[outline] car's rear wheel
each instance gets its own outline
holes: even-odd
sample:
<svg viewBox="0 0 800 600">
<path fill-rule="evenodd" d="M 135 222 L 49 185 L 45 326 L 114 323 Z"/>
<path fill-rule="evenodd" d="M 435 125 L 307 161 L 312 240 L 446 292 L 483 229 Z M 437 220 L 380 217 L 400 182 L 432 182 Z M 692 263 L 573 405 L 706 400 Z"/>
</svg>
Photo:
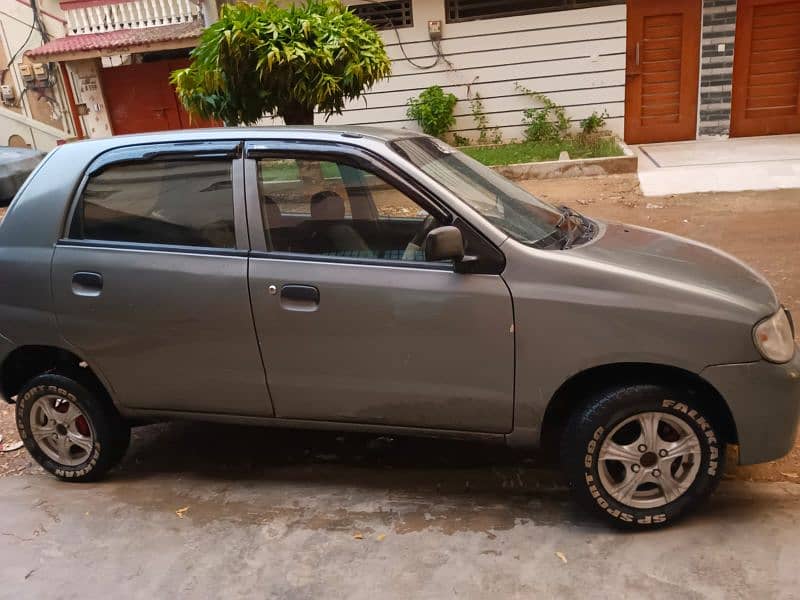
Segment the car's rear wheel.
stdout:
<svg viewBox="0 0 800 600">
<path fill-rule="evenodd" d="M 714 426 L 713 418 L 696 399 L 687 393 L 656 385 L 629 385 L 607 390 L 594 396 L 570 418 L 562 439 L 562 463 L 571 487 L 580 502 L 615 525 L 630 528 L 650 528 L 671 522 L 706 498 L 715 488 L 721 478 L 724 464 L 725 445 Z"/>
<path fill-rule="evenodd" d="M 35 378 L 26 384 L 17 396 L 16 417 L 19 434 L 31 456 L 47 471 L 62 479 L 72 481 L 89 481 L 96 480 L 117 464 L 125 454 L 130 440 L 130 428 L 96 386 L 63 375 L 47 374 Z"/>
</svg>

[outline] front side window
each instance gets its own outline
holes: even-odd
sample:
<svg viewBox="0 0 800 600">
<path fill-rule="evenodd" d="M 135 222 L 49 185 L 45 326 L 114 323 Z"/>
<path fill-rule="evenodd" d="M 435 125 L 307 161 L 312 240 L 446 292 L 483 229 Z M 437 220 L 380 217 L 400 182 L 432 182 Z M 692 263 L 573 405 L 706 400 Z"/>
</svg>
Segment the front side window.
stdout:
<svg viewBox="0 0 800 600">
<path fill-rule="evenodd" d="M 422 246 L 427 232 L 439 225 L 418 203 L 374 173 L 342 163 L 321 160 L 286 158 L 263 158 L 257 161 L 259 189 L 267 238 L 273 251 L 311 255 L 416 262 L 425 261 Z"/>
<path fill-rule="evenodd" d="M 71 239 L 219 248 L 232 248 L 236 246 L 230 160 L 183 160 L 179 161 L 148 161 L 111 165 L 89 178 L 78 204 L 70 230 Z"/>
</svg>

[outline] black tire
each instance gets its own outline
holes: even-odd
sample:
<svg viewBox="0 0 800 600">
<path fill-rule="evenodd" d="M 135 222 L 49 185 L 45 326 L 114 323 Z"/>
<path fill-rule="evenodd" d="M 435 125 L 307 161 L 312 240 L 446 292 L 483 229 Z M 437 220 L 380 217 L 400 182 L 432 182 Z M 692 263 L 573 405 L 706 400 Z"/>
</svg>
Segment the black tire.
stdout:
<svg viewBox="0 0 800 600">
<path fill-rule="evenodd" d="M 101 387 L 79 375 L 71 376 L 55 374 L 45 374 L 28 381 L 17 396 L 16 419 L 20 437 L 31 456 L 47 471 L 64 481 L 81 482 L 95 481 L 120 462 L 127 450 L 130 440 L 130 427 L 120 416 Z M 33 436 L 31 419 L 32 409 L 38 399 L 50 396 L 57 396 L 76 406 L 84 416 L 91 433 L 91 449 L 85 452 L 87 458 L 78 464 L 70 465 L 60 463 L 45 452 Z"/>
<path fill-rule="evenodd" d="M 578 502 L 614 526 L 629 529 L 650 529 L 674 522 L 677 518 L 704 501 L 715 489 L 722 477 L 725 461 L 725 442 L 715 427 L 713 416 L 688 392 L 649 383 L 616 387 L 596 394 L 571 416 L 561 440 L 561 461 L 571 489 Z M 647 508 L 627 505 L 615 499 L 603 484 L 600 469 L 604 467 L 607 481 L 610 468 L 622 469 L 622 482 L 629 474 L 625 463 L 609 461 L 601 467 L 598 455 L 603 444 L 619 425 L 625 428 L 624 421 L 642 413 L 664 413 L 664 417 L 656 415 L 657 428 L 662 428 L 667 420 L 677 418 L 688 426 L 686 437 L 693 430 L 699 442 L 699 467 L 692 483 L 679 497 L 660 506 Z M 683 458 L 673 467 L 676 459 L 666 457 L 656 465 L 646 464 L 650 468 L 683 468 Z M 647 486 L 651 486 L 652 493 L 658 494 L 658 486 L 646 482 L 633 489 L 647 491 Z M 630 465 L 631 470 L 641 471 L 646 463 L 643 457 L 639 465 Z M 647 459 L 647 464 L 653 460 L 652 456 Z M 616 432 L 612 441 L 618 440 Z"/>
</svg>

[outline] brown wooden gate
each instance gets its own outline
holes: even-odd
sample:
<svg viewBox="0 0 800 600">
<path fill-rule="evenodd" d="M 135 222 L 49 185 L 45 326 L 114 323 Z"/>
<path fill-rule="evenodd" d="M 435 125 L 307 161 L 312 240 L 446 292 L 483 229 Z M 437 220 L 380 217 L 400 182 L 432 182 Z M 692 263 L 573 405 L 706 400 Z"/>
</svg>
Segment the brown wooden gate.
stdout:
<svg viewBox="0 0 800 600">
<path fill-rule="evenodd" d="M 732 92 L 731 136 L 749 136 L 794 133 L 800 132 L 800 0 L 738 0 Z"/>
<path fill-rule="evenodd" d="M 110 68 L 100 70 L 104 97 L 110 118 L 113 134 L 135 133 L 214 126 L 219 124 L 192 117 L 183 109 L 169 81 L 170 71 L 188 66 L 188 59 L 171 59 Z"/>
<path fill-rule="evenodd" d="M 699 74 L 699 56 L 701 17 L 701 0 L 673 0 L 666 2 L 647 0 L 627 0 L 627 42 L 625 120 L 625 140 L 630 143 L 638 143 L 695 139 L 697 126 L 697 105 Z"/>
</svg>

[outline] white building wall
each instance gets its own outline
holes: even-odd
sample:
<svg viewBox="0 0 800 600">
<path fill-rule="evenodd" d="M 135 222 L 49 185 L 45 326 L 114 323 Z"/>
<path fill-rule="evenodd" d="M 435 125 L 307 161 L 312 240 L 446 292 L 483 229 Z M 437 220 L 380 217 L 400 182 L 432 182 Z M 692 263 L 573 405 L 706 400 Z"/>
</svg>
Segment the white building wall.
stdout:
<svg viewBox="0 0 800 600">
<path fill-rule="evenodd" d="M 74 130 L 68 102 L 59 71 L 56 75 L 57 84 L 45 91 L 49 99 L 45 101 L 35 92 L 28 91 L 21 96 L 24 86 L 18 67 L 26 50 L 40 46 L 43 42 L 37 30 L 31 33 L 32 11 L 27 0 L 0 0 L 0 55 L 3 59 L 0 70 L 4 84 L 12 85 L 17 95 L 19 106 L 9 107 L 0 104 L 0 145 L 7 145 L 10 137 L 18 135 L 30 146 L 45 151 L 54 147 L 58 141 L 74 137 Z M 52 38 L 65 36 L 66 23 L 56 0 L 39 0 L 39 6 L 46 29 Z M 4 73 L 8 61 L 16 54 L 13 60 Z M 45 114 L 49 123 L 43 121 Z"/>
<path fill-rule="evenodd" d="M 329 124 L 363 124 L 417 128 L 406 116 L 408 99 L 416 96 L 428 86 L 437 84 L 458 97 L 454 132 L 475 139 L 478 133 L 469 106 L 469 94 L 481 93 L 490 127 L 499 127 L 504 139 L 522 138 L 522 110 L 535 104 L 515 88 L 515 82 L 549 97 L 566 108 L 568 116 L 576 122 L 594 112 L 609 111 L 608 128 L 622 136 L 624 109 L 626 10 L 624 5 L 619 5 L 456 23 L 445 23 L 444 0 L 415 0 L 413 6 L 414 27 L 381 31 L 394 66 L 392 78 L 375 86 L 362 100 L 350 104 L 343 114 L 330 117 Z M 404 59 L 398 39 L 398 34 L 407 55 L 425 66 L 435 61 L 435 53 L 427 31 L 427 20 L 441 20 L 443 24 L 442 50 L 453 68 L 442 62 L 428 71 L 417 68 Z M 347 4 L 358 4 L 363 0 L 348 0 Z"/>
</svg>

